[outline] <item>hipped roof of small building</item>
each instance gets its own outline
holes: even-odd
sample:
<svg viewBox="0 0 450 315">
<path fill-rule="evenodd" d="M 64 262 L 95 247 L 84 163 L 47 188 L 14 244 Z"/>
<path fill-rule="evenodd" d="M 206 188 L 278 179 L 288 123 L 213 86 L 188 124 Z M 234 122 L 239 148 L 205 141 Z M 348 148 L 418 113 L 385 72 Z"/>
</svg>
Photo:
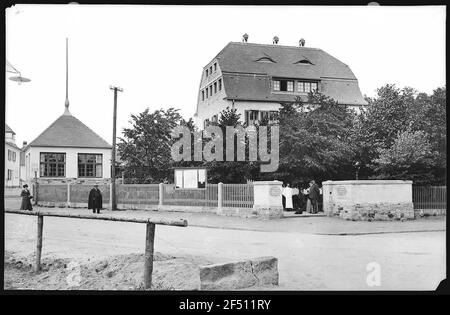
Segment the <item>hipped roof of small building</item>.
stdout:
<svg viewBox="0 0 450 315">
<path fill-rule="evenodd" d="M 101 148 L 110 149 L 112 146 L 87 126 L 78 119 L 70 114 L 63 114 L 57 119 L 33 141 L 27 146 L 40 147 L 67 147 L 90 148 Z"/>
</svg>

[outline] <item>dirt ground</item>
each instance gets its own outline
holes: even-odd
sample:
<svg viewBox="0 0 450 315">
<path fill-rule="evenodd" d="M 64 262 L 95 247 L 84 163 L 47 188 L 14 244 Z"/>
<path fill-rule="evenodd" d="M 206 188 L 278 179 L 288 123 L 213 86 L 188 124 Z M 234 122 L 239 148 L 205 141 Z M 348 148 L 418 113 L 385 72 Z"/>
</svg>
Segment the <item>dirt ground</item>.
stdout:
<svg viewBox="0 0 450 315">
<path fill-rule="evenodd" d="M 23 257 L 18 256 L 11 252 L 5 252 L 4 289 L 9 290 L 129 290 L 143 290 L 144 254 L 132 254 L 111 256 L 107 259 L 97 260 L 88 259 L 84 261 L 69 259 L 63 259 L 55 257 L 43 259 L 41 272 L 35 272 L 32 267 L 34 263 L 34 255 Z M 176 257 L 155 252 L 152 280 L 152 290 L 196 290 L 200 289 L 199 266 L 209 264 L 209 261 L 201 257 Z"/>
<path fill-rule="evenodd" d="M 269 290 L 434 290 L 446 274 L 445 264 L 446 260 L 445 218 L 410 222 L 348 222 L 333 218 L 293 218 L 278 220 L 250 220 L 181 214 L 166 217 L 189 219 L 188 227 L 157 226 L 155 236 L 155 251 L 177 258 L 155 261 L 155 288 L 171 289 L 195 288 L 188 272 L 204 262 L 219 263 L 266 256 L 278 257 L 279 285 Z M 29 266 L 33 261 L 36 244 L 36 217 L 12 214 L 5 214 L 5 250 L 15 255 L 8 256 L 5 274 L 5 288 L 86 289 L 95 288 L 114 289 L 117 282 L 117 289 L 138 289 L 142 276 L 143 260 L 133 267 L 134 257 L 143 257 L 145 241 L 145 225 L 133 223 L 45 217 L 44 224 L 43 262 L 54 265 L 61 261 L 67 265 L 77 263 L 80 267 L 81 285 L 73 287 L 66 283 L 67 277 L 74 272 L 72 267 L 60 268 L 55 272 L 44 272 L 34 276 Z M 381 285 L 372 287 L 367 285 L 368 264 L 375 262 L 381 267 Z M 104 273 L 95 271 L 98 267 L 97 263 L 106 261 L 108 265 Z M 157 214 L 133 212 L 132 216 L 147 215 L 153 217 Z M 230 227 L 214 228 L 220 223 L 228 223 Z M 53 282 L 46 283 L 46 276 L 55 277 Z M 124 279 L 119 276 L 118 270 L 124 270 Z M 158 282 L 166 271 L 166 280 Z M 178 275 L 178 279 L 169 280 L 172 275 Z M 120 212 L 119 216 L 127 216 L 128 212 Z"/>
</svg>

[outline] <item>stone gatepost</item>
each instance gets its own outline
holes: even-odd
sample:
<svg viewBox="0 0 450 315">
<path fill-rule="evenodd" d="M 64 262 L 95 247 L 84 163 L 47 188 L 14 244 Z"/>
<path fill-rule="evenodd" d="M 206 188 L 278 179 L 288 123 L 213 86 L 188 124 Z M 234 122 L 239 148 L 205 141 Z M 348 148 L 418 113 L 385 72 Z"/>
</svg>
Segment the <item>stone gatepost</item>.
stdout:
<svg viewBox="0 0 450 315">
<path fill-rule="evenodd" d="M 412 199 L 412 181 L 396 180 L 350 180 L 346 181 L 326 181 L 322 183 L 323 187 L 323 205 L 324 213 L 330 216 L 338 216 L 341 218 L 349 220 L 369 220 L 367 221 L 377 220 L 414 219 L 414 211 Z"/>
<path fill-rule="evenodd" d="M 282 182 L 278 181 L 253 181 L 254 191 L 254 204 L 253 209 L 256 213 L 258 217 L 267 218 L 269 219 L 274 218 L 279 218 L 283 217 L 282 196 Z"/>
</svg>

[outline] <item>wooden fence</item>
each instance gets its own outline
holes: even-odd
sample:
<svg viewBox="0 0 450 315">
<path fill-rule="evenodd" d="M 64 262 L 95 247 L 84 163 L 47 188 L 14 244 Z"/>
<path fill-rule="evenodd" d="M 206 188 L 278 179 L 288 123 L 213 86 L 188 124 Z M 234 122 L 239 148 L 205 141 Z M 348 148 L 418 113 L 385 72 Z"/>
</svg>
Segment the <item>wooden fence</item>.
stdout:
<svg viewBox="0 0 450 315">
<path fill-rule="evenodd" d="M 36 252 L 35 271 L 39 271 L 41 268 L 41 258 L 43 239 L 43 228 L 44 216 L 61 217 L 69 218 L 86 219 L 113 221 L 139 223 L 146 223 L 146 237 L 144 263 L 144 289 L 151 289 L 154 249 L 155 224 L 185 227 L 188 225 L 187 220 L 181 219 L 166 219 L 162 218 L 158 219 L 146 218 L 148 219 L 133 218 L 129 218 L 114 216 L 109 216 L 86 214 L 72 214 L 53 212 L 19 210 L 5 210 L 6 213 L 37 216 L 37 241 Z"/>
<path fill-rule="evenodd" d="M 178 206 L 212 208 L 224 207 L 241 208 L 252 208 L 254 203 L 254 189 L 252 183 L 242 184 L 207 184 L 205 188 L 198 188 L 186 189 L 177 188 L 172 184 L 117 184 L 116 188 L 117 200 L 118 205 L 139 207 L 139 205 L 146 206 Z M 36 186 L 33 186 L 34 190 L 35 202 L 41 205 L 48 206 L 59 206 L 86 207 L 90 190 L 92 189 L 92 185 L 76 183 L 63 183 L 59 184 L 55 183 L 47 184 L 40 183 Z M 109 203 L 110 197 L 110 185 L 102 184 L 98 186 L 102 194 L 104 206 Z"/>
<path fill-rule="evenodd" d="M 222 203 L 223 207 L 251 208 L 253 207 L 254 201 L 254 193 L 253 184 L 223 184 Z"/>
<path fill-rule="evenodd" d="M 194 188 L 190 189 L 182 188 L 184 189 L 177 188 L 172 184 L 163 184 L 163 196 L 162 205 L 190 206 L 195 207 L 218 207 L 218 184 L 209 184 L 204 188 Z"/>
<path fill-rule="evenodd" d="M 413 198 L 414 210 L 421 211 L 425 213 L 446 214 L 447 199 L 446 198 L 446 186 L 413 186 Z"/>
</svg>

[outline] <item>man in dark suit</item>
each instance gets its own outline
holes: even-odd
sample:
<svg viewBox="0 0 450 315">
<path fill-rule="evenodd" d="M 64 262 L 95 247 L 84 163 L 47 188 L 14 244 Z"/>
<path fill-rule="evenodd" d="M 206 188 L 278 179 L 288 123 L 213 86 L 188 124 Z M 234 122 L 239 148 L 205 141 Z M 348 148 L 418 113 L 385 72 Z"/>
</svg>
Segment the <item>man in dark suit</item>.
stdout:
<svg viewBox="0 0 450 315">
<path fill-rule="evenodd" d="M 102 209 L 102 195 L 99 189 L 98 190 L 98 185 L 96 184 L 93 189 L 92 188 L 89 194 L 88 205 L 88 209 L 92 209 L 93 211 L 93 213 L 97 213 L 100 214 L 100 209 Z"/>
</svg>

